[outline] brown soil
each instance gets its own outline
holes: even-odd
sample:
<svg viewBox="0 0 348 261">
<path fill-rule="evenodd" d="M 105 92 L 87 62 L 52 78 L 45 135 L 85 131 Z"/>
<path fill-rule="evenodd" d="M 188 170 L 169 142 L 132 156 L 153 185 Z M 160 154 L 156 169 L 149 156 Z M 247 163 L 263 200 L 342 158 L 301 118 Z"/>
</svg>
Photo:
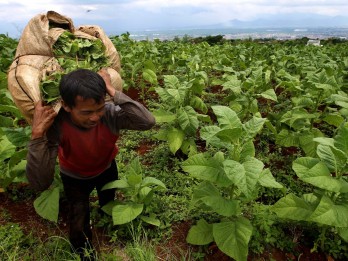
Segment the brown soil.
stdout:
<svg viewBox="0 0 348 261">
<path fill-rule="evenodd" d="M 134 100 L 135 100 L 141 103 L 146 106 L 146 103 L 149 98 L 150 100 L 150 98 L 155 100 L 158 99 L 158 96 L 156 92 L 152 90 L 151 91 L 147 90 L 144 91 L 144 95 L 142 95 L 142 91 L 140 89 L 133 87 L 131 87 L 126 90 L 121 91 Z"/>
<path fill-rule="evenodd" d="M 33 205 L 33 199 L 19 200 L 14 201 L 9 197 L 7 193 L 0 193 L 0 226 L 9 222 L 16 223 L 20 225 L 25 234 L 33 233 L 31 234 L 39 239 L 43 242 L 52 236 L 61 236 L 67 238 L 68 232 L 65 215 L 61 215 L 57 224 L 47 221 L 40 217 L 36 212 Z M 183 222 L 172 225 L 172 236 L 165 243 L 161 242 L 156 248 L 158 260 L 169 260 L 175 257 L 179 260 L 193 260 L 193 253 L 198 252 L 199 248 L 186 243 L 186 236 L 193 222 Z M 311 253 L 309 248 L 298 247 L 297 251 L 300 255 L 294 256 L 293 254 L 274 249 L 265 252 L 264 254 L 256 256 L 249 256 L 248 261 L 268 260 L 281 261 L 286 260 L 317 261 L 334 260 L 330 257 L 326 257 L 323 253 Z M 211 244 L 210 246 L 206 247 L 204 261 L 229 261 L 234 260 L 221 252 L 215 244 Z M 93 228 L 94 237 L 96 240 L 95 245 L 98 250 L 106 250 L 113 245 L 109 242 L 109 238 L 104 232 L 102 228 Z M 61 213 L 67 213 L 62 205 Z"/>
<path fill-rule="evenodd" d="M 24 233 L 29 234 L 29 233 L 38 238 L 43 242 L 52 236 L 61 236 L 67 238 L 68 232 L 68 228 L 65 215 L 67 211 L 65 204 L 61 204 L 60 216 L 57 225 L 40 217 L 36 212 L 33 205 L 33 197 L 23 200 L 24 199 L 13 201 L 6 192 L 0 190 L 0 226 L 10 222 L 16 223 L 20 225 Z M 193 223 L 188 221 L 172 225 L 172 236 L 165 242 L 160 242 L 156 248 L 158 260 L 173 260 L 173 256 L 178 260 L 194 260 L 193 255 L 194 252 L 205 251 L 204 261 L 229 261 L 233 259 L 222 253 L 214 243 L 207 247 L 200 249 L 199 247 L 190 245 L 186 242 L 186 236 Z M 299 247 L 297 250 L 298 256 L 275 249 L 267 251 L 261 255 L 256 256 L 252 255 L 248 257 L 248 261 L 264 261 L 268 260 L 277 261 L 291 260 L 310 261 L 333 261 L 332 257 L 327 257 L 322 253 L 311 253 L 309 248 Z M 109 238 L 104 232 L 103 228 L 95 228 L 94 226 L 93 230 L 95 242 L 94 245 L 98 250 L 106 250 L 113 245 L 109 242 Z M 137 149 L 137 154 L 142 155 L 148 152 L 154 144 L 150 142 L 140 143 Z M 139 90 L 131 88 L 124 92 L 130 97 L 143 103 L 146 98 L 142 99 L 139 94 Z M 219 93 L 223 90 L 221 86 L 213 86 L 211 91 L 215 93 Z M 156 97 L 155 92 L 146 94 L 154 98 Z M 25 185 L 19 190 L 25 190 Z M 126 254 L 123 260 L 128 260 Z M 205 144 L 201 144 L 202 149 Z M 212 118 L 215 116 L 211 113 Z"/>
</svg>

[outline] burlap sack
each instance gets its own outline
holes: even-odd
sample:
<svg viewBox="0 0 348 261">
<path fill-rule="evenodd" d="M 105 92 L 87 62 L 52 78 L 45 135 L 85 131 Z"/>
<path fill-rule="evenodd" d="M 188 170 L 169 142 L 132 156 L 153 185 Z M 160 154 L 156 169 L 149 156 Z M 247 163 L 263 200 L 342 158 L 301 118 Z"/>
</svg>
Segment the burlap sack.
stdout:
<svg viewBox="0 0 348 261">
<path fill-rule="evenodd" d="M 16 105 L 19 109 L 29 124 L 31 124 L 34 110 L 34 103 L 41 100 L 40 85 L 41 80 L 52 71 L 62 70 L 58 62 L 53 54 L 53 46 L 61 34 L 67 30 L 81 38 L 94 39 L 98 38 L 102 41 L 106 48 L 106 56 L 111 64 L 107 69 L 111 77 L 112 86 L 117 90 L 122 91 L 122 80 L 120 74 L 121 68 L 119 54 L 109 38 L 99 26 L 81 26 L 76 30 L 71 19 L 50 10 L 47 14 L 40 14 L 36 16 L 29 21 L 22 34 L 18 44 L 14 60 L 9 69 L 8 76 L 8 88 Z M 60 100 L 52 106 L 58 112 L 61 107 Z"/>
</svg>

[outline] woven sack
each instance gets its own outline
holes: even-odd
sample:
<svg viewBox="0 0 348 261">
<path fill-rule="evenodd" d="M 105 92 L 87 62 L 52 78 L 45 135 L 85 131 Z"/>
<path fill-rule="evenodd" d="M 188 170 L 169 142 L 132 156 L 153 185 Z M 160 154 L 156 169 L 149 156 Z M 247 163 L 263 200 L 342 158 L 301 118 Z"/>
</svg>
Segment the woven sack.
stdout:
<svg viewBox="0 0 348 261">
<path fill-rule="evenodd" d="M 105 54 L 110 64 L 107 70 L 110 74 L 113 87 L 118 91 L 122 91 L 122 80 L 120 74 L 121 67 L 119 54 L 111 41 L 101 27 L 92 25 L 79 26 L 76 30 L 71 19 L 54 11 L 50 11 L 45 14 L 41 14 L 37 15 L 30 20 L 24 29 L 17 46 L 15 57 L 8 71 L 8 88 L 16 105 L 21 112 L 28 123 L 31 124 L 34 110 L 34 103 L 41 100 L 40 84 L 42 79 L 51 73 L 62 69 L 59 64 L 53 53 L 53 46 L 61 34 L 66 31 L 73 33 L 76 37 L 90 39 L 100 39 L 106 47 Z M 60 100 L 52 105 L 57 113 L 61 107 Z M 107 96 L 107 101 L 111 98 Z"/>
</svg>

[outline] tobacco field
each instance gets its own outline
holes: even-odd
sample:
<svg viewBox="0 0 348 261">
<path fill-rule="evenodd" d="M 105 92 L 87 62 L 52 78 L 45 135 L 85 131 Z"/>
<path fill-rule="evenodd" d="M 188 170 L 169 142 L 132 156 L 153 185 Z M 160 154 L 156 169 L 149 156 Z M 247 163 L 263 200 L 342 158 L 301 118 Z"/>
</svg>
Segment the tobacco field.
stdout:
<svg viewBox="0 0 348 261">
<path fill-rule="evenodd" d="M 156 117 L 156 127 L 144 132 L 128 131 L 122 132 L 118 144 L 120 150 L 116 158 L 121 179 L 104 188 L 117 187 L 115 200 L 102 209 L 107 215 L 100 215 L 96 193 L 91 196 L 92 212 L 91 216 L 99 260 L 348 260 L 348 42 L 340 39 L 321 40 L 322 46 L 307 46 L 307 38 L 282 41 L 267 39 L 226 40 L 219 36 L 195 38 L 186 37 L 165 41 L 135 41 L 127 33 L 117 36 L 109 36 L 121 56 L 123 92 L 144 104 Z M 2 34 L 0 40 L 0 260 L 79 260 L 69 251 L 66 222 L 66 204 L 57 166 L 55 181 L 49 189 L 41 193 L 30 190 L 25 175 L 27 145 L 32 131 L 15 105 L 7 88 L 7 71 L 13 60 L 18 41 Z"/>
</svg>

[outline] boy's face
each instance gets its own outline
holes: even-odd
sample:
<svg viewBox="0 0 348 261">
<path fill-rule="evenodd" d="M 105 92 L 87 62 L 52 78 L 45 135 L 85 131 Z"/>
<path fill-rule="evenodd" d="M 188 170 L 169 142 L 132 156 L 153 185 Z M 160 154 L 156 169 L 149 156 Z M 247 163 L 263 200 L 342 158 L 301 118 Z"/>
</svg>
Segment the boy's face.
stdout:
<svg viewBox="0 0 348 261">
<path fill-rule="evenodd" d="M 105 103 L 104 98 L 99 104 L 93 99 L 84 99 L 80 96 L 75 97 L 75 106 L 71 108 L 67 106 L 63 103 L 63 107 L 66 111 L 70 113 L 70 117 L 73 123 L 78 126 L 83 128 L 87 128 L 87 129 L 95 127 L 97 125 L 104 113 Z"/>
</svg>

